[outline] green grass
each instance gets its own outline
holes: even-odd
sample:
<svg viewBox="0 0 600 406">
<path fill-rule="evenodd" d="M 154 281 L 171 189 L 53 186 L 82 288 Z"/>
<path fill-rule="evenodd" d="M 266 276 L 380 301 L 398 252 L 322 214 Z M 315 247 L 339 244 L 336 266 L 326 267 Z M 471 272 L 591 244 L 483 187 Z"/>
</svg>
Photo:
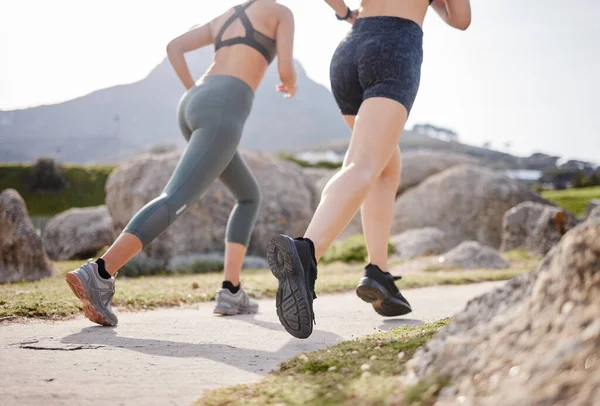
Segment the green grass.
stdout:
<svg viewBox="0 0 600 406">
<path fill-rule="evenodd" d="M 113 304 L 120 311 L 136 311 L 156 308 L 189 305 L 214 300 L 216 289 L 221 285 L 222 275 L 220 272 L 191 275 L 167 275 L 147 276 L 136 278 L 118 278 Z M 64 281 L 64 275 L 81 264 L 81 261 L 56 262 L 56 271 L 54 276 L 39 281 L 0 284 L 0 320 L 10 320 L 20 318 L 40 318 L 57 319 L 70 317 L 80 313 L 81 306 Z M 454 270 L 435 273 L 427 272 L 414 272 L 404 275 L 403 279 L 397 282 L 400 289 L 405 289 L 439 285 L 456 285 L 488 281 L 506 280 L 533 268 L 536 262 L 531 261 L 513 265 L 509 270 Z M 320 266 L 317 287 L 317 294 L 335 293 L 354 290 L 357 282 L 363 273 L 362 265 L 352 265 L 340 263 Z M 243 285 L 253 298 L 274 298 L 278 283 L 269 270 L 245 270 L 242 275 Z M 193 289 L 195 282 L 198 287 Z"/>
<path fill-rule="evenodd" d="M 342 162 L 337 162 L 337 163 L 326 161 L 319 161 L 315 163 L 311 163 L 298 158 L 290 154 L 278 154 L 280 159 L 289 161 L 294 163 L 302 167 L 309 168 L 337 169 L 342 166 Z"/>
<path fill-rule="evenodd" d="M 216 389 L 208 393 L 195 404 L 201 406 L 268 405 L 375 405 L 398 404 L 423 404 L 430 401 L 447 382 L 440 380 L 430 383 L 420 382 L 416 387 L 404 387 L 396 377 L 404 371 L 406 362 L 412 357 L 416 350 L 430 340 L 437 330 L 448 323 L 448 318 L 437 322 L 416 326 L 404 326 L 385 333 L 380 333 L 357 339 L 343 342 L 331 347 L 316 351 L 302 354 L 280 365 L 279 370 L 256 383 Z"/>
<path fill-rule="evenodd" d="M 27 186 L 27 177 L 32 165 L 0 164 L 0 191 L 9 188 L 17 189 L 25 201 L 30 215 L 35 216 L 51 216 L 74 207 L 85 207 L 101 205 L 105 203 L 105 185 L 110 172 L 115 168 L 111 166 L 81 166 L 65 165 L 64 169 L 67 181 L 69 185 L 66 190 L 53 194 L 32 193 Z"/>
<path fill-rule="evenodd" d="M 585 214 L 585 207 L 591 199 L 600 199 L 600 186 L 591 187 L 574 189 L 563 190 L 543 191 L 541 196 L 546 199 L 574 214 L 580 216 Z"/>
<path fill-rule="evenodd" d="M 321 259 L 320 263 L 327 264 L 340 261 L 346 263 L 360 263 L 365 262 L 368 256 L 364 236 L 360 235 L 355 235 L 341 241 L 334 243 L 325 253 Z M 392 244 L 388 243 L 388 254 L 392 254 L 396 251 Z"/>
</svg>

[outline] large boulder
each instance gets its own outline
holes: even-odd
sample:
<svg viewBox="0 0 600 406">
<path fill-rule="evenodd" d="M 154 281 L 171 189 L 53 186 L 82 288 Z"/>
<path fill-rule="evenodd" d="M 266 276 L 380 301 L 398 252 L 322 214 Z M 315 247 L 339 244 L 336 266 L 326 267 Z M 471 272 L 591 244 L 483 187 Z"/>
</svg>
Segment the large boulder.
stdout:
<svg viewBox="0 0 600 406">
<path fill-rule="evenodd" d="M 306 183 L 309 187 L 310 192 L 311 190 L 312 201 L 311 208 L 316 209 L 320 201 L 321 195 L 324 188 L 329 179 L 337 172 L 329 169 L 319 168 L 303 168 L 303 171 Z"/>
<path fill-rule="evenodd" d="M 588 219 L 596 218 L 600 218 L 600 207 L 595 207 L 597 208 L 592 209 L 588 217 Z"/>
<path fill-rule="evenodd" d="M 466 241 L 449 251 L 439 258 L 439 262 L 445 267 L 469 269 L 502 269 L 507 268 L 511 265 L 501 257 L 500 253 L 496 249 L 482 245 L 475 241 Z"/>
<path fill-rule="evenodd" d="M 53 267 L 44 250 L 42 240 L 36 231 L 28 215 L 25 203 L 21 196 L 14 189 L 6 189 L 0 193 L 0 282 L 9 282 L 25 280 L 36 280 L 52 275 Z"/>
<path fill-rule="evenodd" d="M 410 383 L 418 380 L 449 379 L 450 385 L 441 392 L 436 405 L 583 405 L 600 404 L 600 364 L 598 357 L 600 338 L 600 219 L 592 218 L 567 233 L 556 247 L 551 250 L 537 270 L 517 277 L 503 286 L 470 301 L 464 311 L 455 316 L 447 327 L 439 331 L 430 342 L 417 352 L 408 365 L 405 382 Z"/>
<path fill-rule="evenodd" d="M 396 201 L 392 233 L 400 233 L 410 229 L 428 227 L 437 227 L 446 233 L 449 245 L 454 246 L 466 240 L 474 240 L 497 249 L 501 244 L 503 213 L 522 202 L 527 201 L 547 202 L 529 189 L 500 172 L 479 166 L 467 165 L 452 168 L 432 176 L 417 186 L 403 193 Z"/>
<path fill-rule="evenodd" d="M 412 187 L 416 186 L 429 177 L 455 166 L 470 164 L 478 164 L 479 160 L 473 157 L 466 155 L 423 150 L 424 151 L 410 151 L 402 154 L 402 179 L 397 193 L 400 194 Z"/>
<path fill-rule="evenodd" d="M 595 208 L 600 208 L 600 199 L 591 199 L 586 206 L 586 216 L 589 216 Z"/>
<path fill-rule="evenodd" d="M 446 236 L 444 232 L 434 227 L 427 227 L 425 228 L 409 230 L 391 237 L 390 242 L 395 248 L 396 255 L 403 259 L 410 259 L 421 256 L 442 254 L 448 247 L 446 243 Z"/>
<path fill-rule="evenodd" d="M 306 229 L 313 212 L 311 204 L 312 195 L 301 168 L 295 164 L 264 154 L 244 152 L 243 156 L 260 184 L 263 200 L 260 211 L 250 244 L 249 251 L 264 257 L 267 243 L 274 233 L 283 233 L 294 236 L 301 236 Z M 222 182 L 218 181 L 211 185 L 201 198 L 189 206 L 188 210 L 151 244 L 145 250 L 150 258 L 167 259 L 175 256 L 219 250 L 223 249 L 227 219 L 235 200 Z M 134 214 L 148 202 L 159 195 L 170 177 L 179 159 L 179 153 L 158 155 L 147 155 L 124 164 L 111 173 L 106 185 L 107 195 L 106 202 L 117 232 L 124 228 Z"/>
<path fill-rule="evenodd" d="M 501 250 L 506 251 L 516 249 L 524 249 L 544 256 L 553 246 L 559 242 L 563 235 L 577 224 L 577 219 L 565 210 L 554 206 L 532 202 L 524 202 L 507 211 L 504 216 L 502 227 L 502 239 Z"/>
<path fill-rule="evenodd" d="M 52 218 L 47 225 L 43 234 L 44 245 L 47 253 L 52 260 L 59 260 L 85 259 L 94 256 L 102 247 L 112 244 L 115 235 L 110 215 L 106 206 L 102 206 L 70 209 Z"/>
</svg>

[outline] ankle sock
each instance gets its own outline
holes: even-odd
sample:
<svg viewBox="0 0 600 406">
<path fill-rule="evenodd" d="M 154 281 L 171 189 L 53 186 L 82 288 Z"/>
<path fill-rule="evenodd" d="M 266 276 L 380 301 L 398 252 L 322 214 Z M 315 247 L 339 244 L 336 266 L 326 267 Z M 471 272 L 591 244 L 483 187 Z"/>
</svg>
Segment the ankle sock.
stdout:
<svg viewBox="0 0 600 406">
<path fill-rule="evenodd" d="M 241 284 L 239 284 L 236 286 L 233 285 L 232 282 L 228 281 L 223 281 L 222 283 L 222 287 L 223 289 L 227 289 L 233 294 L 235 294 L 240 290 Z"/>
<path fill-rule="evenodd" d="M 111 275 L 107 272 L 105 267 L 105 263 L 103 259 L 100 258 L 95 261 L 98 266 L 98 275 L 104 279 L 110 279 L 111 277 Z"/>
</svg>

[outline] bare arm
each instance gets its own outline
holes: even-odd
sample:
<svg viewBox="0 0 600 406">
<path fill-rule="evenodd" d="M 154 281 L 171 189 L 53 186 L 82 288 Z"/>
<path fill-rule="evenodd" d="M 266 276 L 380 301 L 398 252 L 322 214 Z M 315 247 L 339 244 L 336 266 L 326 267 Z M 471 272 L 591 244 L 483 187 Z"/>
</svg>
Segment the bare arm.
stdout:
<svg viewBox="0 0 600 406">
<path fill-rule="evenodd" d="M 470 0 L 434 0 L 432 4 L 433 8 L 448 25 L 461 30 L 466 30 L 469 26 L 471 22 L 471 15 Z"/>
<path fill-rule="evenodd" d="M 343 17 L 347 14 L 348 7 L 345 3 L 344 0 L 325 0 L 325 1 L 335 12 L 338 16 Z"/>
<path fill-rule="evenodd" d="M 167 46 L 167 55 L 177 75 L 186 89 L 188 90 L 194 86 L 194 81 L 184 56 L 185 53 L 205 46 L 211 44 L 214 40 L 211 34 L 209 23 L 192 29 L 169 42 Z"/>
<path fill-rule="evenodd" d="M 278 62 L 278 70 L 281 83 L 277 88 L 277 90 L 286 94 L 286 97 L 292 97 L 296 91 L 296 84 L 297 76 L 295 70 L 293 56 L 293 46 L 295 26 L 293 14 L 290 10 L 284 7 L 279 20 L 276 33 L 276 38 Z"/>
</svg>

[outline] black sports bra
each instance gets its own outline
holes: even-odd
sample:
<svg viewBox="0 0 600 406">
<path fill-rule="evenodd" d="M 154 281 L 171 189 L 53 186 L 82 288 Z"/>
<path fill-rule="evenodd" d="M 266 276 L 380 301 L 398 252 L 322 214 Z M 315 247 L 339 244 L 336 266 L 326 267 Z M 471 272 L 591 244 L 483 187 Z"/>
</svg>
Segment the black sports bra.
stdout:
<svg viewBox="0 0 600 406">
<path fill-rule="evenodd" d="M 253 0 L 244 5 L 238 5 L 234 7 L 234 14 L 224 23 L 216 37 L 215 42 L 215 51 L 218 51 L 220 48 L 239 44 L 243 44 L 253 48 L 262 54 L 270 65 L 276 55 L 276 41 L 254 29 L 254 28 L 245 11 L 249 7 L 257 0 Z M 245 37 L 237 37 L 223 40 L 222 37 L 226 29 L 239 17 L 246 31 Z"/>
</svg>

